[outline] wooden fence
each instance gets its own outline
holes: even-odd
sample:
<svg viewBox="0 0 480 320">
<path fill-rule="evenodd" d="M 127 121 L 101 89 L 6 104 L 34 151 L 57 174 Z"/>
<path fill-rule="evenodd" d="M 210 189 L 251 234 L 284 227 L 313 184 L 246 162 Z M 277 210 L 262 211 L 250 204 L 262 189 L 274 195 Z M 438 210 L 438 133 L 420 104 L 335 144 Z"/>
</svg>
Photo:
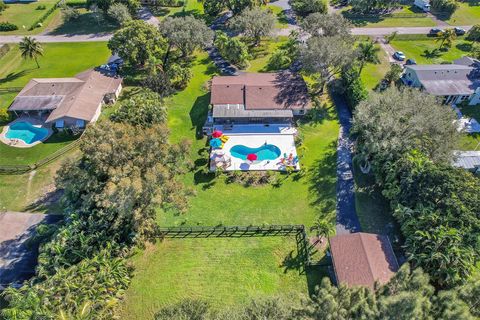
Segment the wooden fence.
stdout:
<svg viewBox="0 0 480 320">
<path fill-rule="evenodd" d="M 66 146 L 56 151 L 50 155 L 30 165 L 0 165 L 0 174 L 23 174 L 39 168 L 57 159 L 68 152 L 78 147 L 80 143 L 81 137 Z"/>
</svg>

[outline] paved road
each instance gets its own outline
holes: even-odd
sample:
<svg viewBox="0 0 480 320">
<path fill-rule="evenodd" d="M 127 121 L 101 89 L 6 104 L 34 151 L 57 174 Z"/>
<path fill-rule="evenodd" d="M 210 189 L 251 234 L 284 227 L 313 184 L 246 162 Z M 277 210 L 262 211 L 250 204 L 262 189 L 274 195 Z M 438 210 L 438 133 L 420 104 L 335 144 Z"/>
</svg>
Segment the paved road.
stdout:
<svg viewBox="0 0 480 320">
<path fill-rule="evenodd" d="M 334 94 L 333 99 L 337 109 L 340 125 L 340 130 L 338 139 L 337 154 L 337 185 L 336 189 L 337 195 L 337 202 L 336 209 L 337 213 L 336 222 L 336 234 L 344 234 L 356 232 L 360 232 L 361 228 L 358 217 L 356 213 L 355 202 L 354 181 L 352 167 L 352 149 L 353 143 L 350 138 L 351 118 L 351 114 L 343 97 Z"/>
</svg>

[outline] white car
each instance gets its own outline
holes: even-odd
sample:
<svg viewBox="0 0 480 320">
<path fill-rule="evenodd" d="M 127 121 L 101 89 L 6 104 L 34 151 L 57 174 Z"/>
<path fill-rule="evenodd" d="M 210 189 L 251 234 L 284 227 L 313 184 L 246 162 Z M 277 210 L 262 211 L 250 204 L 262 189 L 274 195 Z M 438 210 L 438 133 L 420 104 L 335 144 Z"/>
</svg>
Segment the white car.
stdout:
<svg viewBox="0 0 480 320">
<path fill-rule="evenodd" d="M 404 53 L 400 51 L 396 51 L 393 55 L 393 56 L 396 60 L 403 61 L 407 58 L 406 57 Z"/>
</svg>

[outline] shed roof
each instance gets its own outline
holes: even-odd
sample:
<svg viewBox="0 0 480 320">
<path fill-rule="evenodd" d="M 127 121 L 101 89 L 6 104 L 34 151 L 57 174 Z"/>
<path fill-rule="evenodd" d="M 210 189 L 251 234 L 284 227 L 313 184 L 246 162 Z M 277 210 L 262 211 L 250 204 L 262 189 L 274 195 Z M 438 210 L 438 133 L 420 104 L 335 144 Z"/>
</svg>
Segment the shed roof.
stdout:
<svg viewBox="0 0 480 320">
<path fill-rule="evenodd" d="M 455 154 L 455 159 L 453 164 L 456 168 L 457 167 L 469 170 L 473 170 L 479 168 L 480 168 L 480 151 L 456 151 Z"/>
<path fill-rule="evenodd" d="M 216 118 L 293 118 L 293 114 L 292 110 L 288 109 L 276 110 L 246 110 L 243 105 L 216 105 L 213 109 L 213 117 Z"/>
<path fill-rule="evenodd" d="M 364 233 L 351 233 L 353 234 L 339 235 L 329 239 L 333 263 L 338 282 L 350 286 L 366 286 L 373 289 L 375 280 L 382 284 L 387 283 L 399 267 L 388 237 L 383 235 Z"/>
</svg>

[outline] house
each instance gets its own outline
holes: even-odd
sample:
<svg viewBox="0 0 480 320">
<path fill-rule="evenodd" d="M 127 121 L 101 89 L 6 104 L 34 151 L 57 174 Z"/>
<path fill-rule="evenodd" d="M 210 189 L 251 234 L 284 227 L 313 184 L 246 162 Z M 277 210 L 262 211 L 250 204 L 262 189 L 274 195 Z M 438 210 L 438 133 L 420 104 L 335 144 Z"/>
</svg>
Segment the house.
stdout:
<svg viewBox="0 0 480 320">
<path fill-rule="evenodd" d="M 455 158 L 453 164 L 453 166 L 464 169 L 470 171 L 474 173 L 480 173 L 480 151 L 456 151 L 455 154 Z"/>
<path fill-rule="evenodd" d="M 431 7 L 430 2 L 429 0 L 415 0 L 414 3 L 414 5 L 421 9 L 421 10 L 425 12 L 429 12 Z"/>
<path fill-rule="evenodd" d="M 74 127 L 83 128 L 89 123 L 94 122 L 98 119 L 103 104 L 114 101 L 120 94 L 122 87 L 122 78 L 111 74 L 91 69 L 78 74 L 71 78 L 32 78 L 16 97 L 10 106 L 8 110 L 18 116 L 25 115 L 32 117 L 37 117 L 43 119 L 45 123 L 55 125 L 56 128 Z"/>
<path fill-rule="evenodd" d="M 216 125 L 232 126 L 236 124 L 262 124 L 291 123 L 295 116 L 303 116 L 312 107 L 306 84 L 300 75 L 285 71 L 276 73 L 244 73 L 237 76 L 217 76 L 212 79 L 211 86 L 211 102 L 212 107 L 206 124 L 207 128 Z"/>
<path fill-rule="evenodd" d="M 383 235 L 364 233 L 350 233 L 352 234 L 337 235 L 329 239 L 331 255 L 333 263 L 337 283 L 349 286 L 365 286 L 374 289 L 375 282 L 382 284 L 387 283 L 399 268 L 398 264 L 388 237 Z"/>
<path fill-rule="evenodd" d="M 402 81 L 408 86 L 419 88 L 433 95 L 440 97 L 445 104 L 458 104 L 467 101 L 469 105 L 475 105 L 480 104 L 480 61 L 467 57 L 455 60 L 453 64 L 412 65 L 406 65 L 402 77 Z"/>
</svg>

